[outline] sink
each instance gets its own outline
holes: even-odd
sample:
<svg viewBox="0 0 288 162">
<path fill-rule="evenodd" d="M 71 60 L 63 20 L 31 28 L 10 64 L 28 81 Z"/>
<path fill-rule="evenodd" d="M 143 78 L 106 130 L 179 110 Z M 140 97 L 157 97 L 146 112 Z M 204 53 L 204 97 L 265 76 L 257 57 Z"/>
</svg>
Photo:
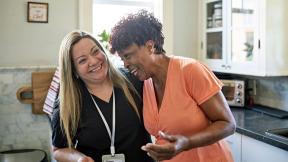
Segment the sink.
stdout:
<svg viewBox="0 0 288 162">
<path fill-rule="evenodd" d="M 283 140 L 287 140 L 288 142 L 288 128 L 277 128 L 279 129 L 275 129 L 267 130 L 265 133 L 270 136 Z"/>
</svg>

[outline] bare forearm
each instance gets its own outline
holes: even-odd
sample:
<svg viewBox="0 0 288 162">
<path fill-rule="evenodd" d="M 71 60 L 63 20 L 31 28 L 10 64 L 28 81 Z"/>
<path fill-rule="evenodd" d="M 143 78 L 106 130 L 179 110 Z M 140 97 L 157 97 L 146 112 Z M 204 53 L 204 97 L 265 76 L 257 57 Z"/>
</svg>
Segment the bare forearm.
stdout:
<svg viewBox="0 0 288 162">
<path fill-rule="evenodd" d="M 236 128 L 235 124 L 234 122 L 220 121 L 216 121 L 204 130 L 190 137 L 189 138 L 189 144 L 187 150 L 198 147 L 206 146 L 214 143 L 234 133 Z"/>
<path fill-rule="evenodd" d="M 62 149 L 58 149 L 54 151 L 53 152 L 53 157 L 59 162 L 77 162 L 81 157 L 85 157 L 85 155 L 74 149 L 64 148 L 60 148 Z"/>
</svg>

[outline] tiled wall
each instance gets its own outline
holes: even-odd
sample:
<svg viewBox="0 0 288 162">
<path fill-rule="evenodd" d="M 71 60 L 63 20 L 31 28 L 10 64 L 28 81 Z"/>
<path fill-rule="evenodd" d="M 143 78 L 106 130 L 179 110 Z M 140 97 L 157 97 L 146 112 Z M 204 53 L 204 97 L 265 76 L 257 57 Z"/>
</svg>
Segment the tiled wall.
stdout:
<svg viewBox="0 0 288 162">
<path fill-rule="evenodd" d="M 268 106 L 273 107 L 287 111 L 288 111 L 288 77 L 266 77 L 262 78 L 258 77 L 260 78 L 254 78 L 256 79 L 256 83 L 257 89 L 255 99 L 255 103 L 260 103 L 260 104 Z"/>
<path fill-rule="evenodd" d="M 249 93 L 254 100 L 254 104 L 259 104 L 270 107 L 283 110 L 288 112 L 288 76 L 274 77 L 260 77 L 250 76 L 240 75 L 226 74 L 216 73 L 219 79 L 220 78 L 239 79 L 243 80 L 242 79 L 246 80 L 248 84 L 248 88 L 253 88 L 256 84 L 256 96 L 255 93 L 249 92 Z"/>
<path fill-rule="evenodd" d="M 17 149 L 43 149 L 50 157 L 51 141 L 51 130 L 50 123 L 46 115 L 35 115 L 31 113 L 31 105 L 21 103 L 17 100 L 16 95 L 17 90 L 21 87 L 26 85 L 31 87 L 31 73 L 34 71 L 45 71 L 50 69 L 48 68 L 9 68 L 3 69 L 3 67 L 0 71 L 0 151 L 3 151 Z"/>
</svg>

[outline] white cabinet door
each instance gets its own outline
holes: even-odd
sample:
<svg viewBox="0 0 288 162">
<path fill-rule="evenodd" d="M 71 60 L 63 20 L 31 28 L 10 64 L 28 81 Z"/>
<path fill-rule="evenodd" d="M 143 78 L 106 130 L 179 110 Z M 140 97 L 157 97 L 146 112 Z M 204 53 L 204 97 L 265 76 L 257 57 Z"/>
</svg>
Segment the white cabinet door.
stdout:
<svg viewBox="0 0 288 162">
<path fill-rule="evenodd" d="M 287 162 L 288 160 L 288 151 L 287 151 L 262 142 L 243 135 L 242 136 L 242 162 Z"/>
<path fill-rule="evenodd" d="M 242 74 L 244 70 L 246 74 L 256 74 L 259 72 L 258 65 L 262 62 L 259 62 L 259 48 L 260 50 L 259 43 L 260 40 L 259 35 L 259 4 L 259 0 L 228 0 L 227 9 L 227 13 L 228 18 L 227 25 L 227 61 L 227 66 L 230 67 L 230 71 L 234 73 Z"/>
<path fill-rule="evenodd" d="M 230 146 L 234 161 L 235 162 L 241 162 L 241 134 L 237 133 L 234 133 L 234 134 L 226 138 L 226 140 Z"/>
<path fill-rule="evenodd" d="M 218 72 L 249 75 L 260 76 L 288 76 L 288 50 L 287 45 L 288 39 L 288 23 L 287 19 L 288 9 L 288 0 L 203 0 L 200 2 L 201 6 L 200 17 L 201 22 L 199 27 L 201 31 L 201 43 L 199 59 L 208 65 L 213 71 Z"/>
<path fill-rule="evenodd" d="M 225 28 L 226 26 L 225 22 L 227 22 L 225 17 L 226 13 L 225 14 L 223 8 L 227 8 L 226 5 L 225 1 L 219 0 L 210 0 L 204 1 L 206 0 L 202 1 L 201 0 L 202 6 L 201 6 L 203 13 L 202 11 L 203 16 L 202 27 L 201 27 L 203 31 L 202 36 L 202 42 L 201 44 L 202 48 L 201 57 L 200 59 L 207 64 L 214 70 L 216 71 L 220 71 L 225 72 L 226 68 L 225 69 L 227 62 L 227 53 L 226 55 L 227 49 L 227 45 L 226 40 L 227 42 L 226 35 L 227 33 Z"/>
</svg>

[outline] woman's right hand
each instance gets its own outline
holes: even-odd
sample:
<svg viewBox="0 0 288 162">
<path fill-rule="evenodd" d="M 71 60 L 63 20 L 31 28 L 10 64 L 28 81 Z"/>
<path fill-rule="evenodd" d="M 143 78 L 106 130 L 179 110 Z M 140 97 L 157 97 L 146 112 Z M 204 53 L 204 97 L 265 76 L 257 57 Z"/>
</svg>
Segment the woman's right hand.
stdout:
<svg viewBox="0 0 288 162">
<path fill-rule="evenodd" d="M 77 162 L 94 162 L 94 161 L 91 157 L 85 156 L 80 158 L 79 158 Z"/>
</svg>

